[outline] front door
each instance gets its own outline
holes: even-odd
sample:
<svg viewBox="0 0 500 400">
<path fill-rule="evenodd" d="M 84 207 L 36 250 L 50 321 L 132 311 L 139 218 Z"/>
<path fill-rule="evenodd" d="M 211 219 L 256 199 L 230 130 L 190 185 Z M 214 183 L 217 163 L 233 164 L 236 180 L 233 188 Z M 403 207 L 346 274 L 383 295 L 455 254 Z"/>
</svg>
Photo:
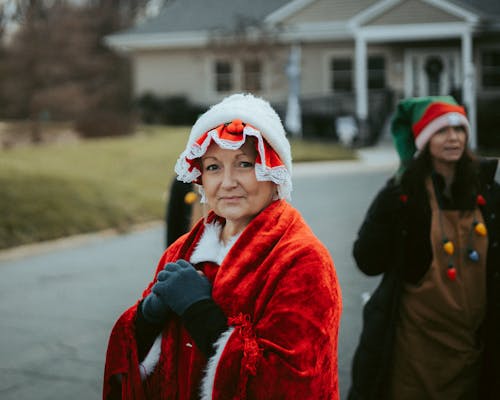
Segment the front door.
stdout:
<svg viewBox="0 0 500 400">
<path fill-rule="evenodd" d="M 412 97 L 438 95 L 447 95 L 460 93 L 461 86 L 460 81 L 461 72 L 460 55 L 459 50 L 453 49 L 410 49 L 405 52 L 405 97 Z"/>
</svg>

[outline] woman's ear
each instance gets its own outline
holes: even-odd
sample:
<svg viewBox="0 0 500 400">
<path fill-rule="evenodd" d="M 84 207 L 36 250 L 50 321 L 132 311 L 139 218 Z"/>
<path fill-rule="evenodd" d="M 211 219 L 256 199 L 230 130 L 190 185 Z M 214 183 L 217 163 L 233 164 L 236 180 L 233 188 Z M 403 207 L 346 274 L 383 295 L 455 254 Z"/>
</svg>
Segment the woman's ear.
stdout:
<svg viewBox="0 0 500 400">
<path fill-rule="evenodd" d="M 272 200 L 278 200 L 279 198 L 279 192 L 278 185 L 274 183 L 274 188 Z"/>
<path fill-rule="evenodd" d="M 200 203 L 203 204 L 207 203 L 207 201 L 204 190 L 203 186 L 200 184 L 196 184 L 198 192 L 200 196 Z"/>
</svg>

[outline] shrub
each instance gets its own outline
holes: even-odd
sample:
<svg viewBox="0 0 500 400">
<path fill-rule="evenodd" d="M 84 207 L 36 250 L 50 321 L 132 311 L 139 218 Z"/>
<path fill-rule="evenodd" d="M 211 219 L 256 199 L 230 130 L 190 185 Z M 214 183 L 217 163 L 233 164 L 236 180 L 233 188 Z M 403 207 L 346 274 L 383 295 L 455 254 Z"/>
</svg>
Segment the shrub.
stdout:
<svg viewBox="0 0 500 400">
<path fill-rule="evenodd" d="M 75 122 L 75 130 L 84 137 L 89 138 L 120 136 L 129 134 L 134 130 L 135 124 L 135 119 L 133 115 L 129 114 L 121 113 L 110 111 L 99 110 L 97 111 L 90 111 L 78 117 Z"/>
<path fill-rule="evenodd" d="M 199 114 L 205 110 L 202 107 L 191 104 L 185 96 L 170 96 L 162 97 L 150 93 L 146 93 L 137 99 L 136 103 L 141 121 L 146 124 L 156 124 L 180 126 L 181 125 L 192 125 L 196 120 Z"/>
</svg>

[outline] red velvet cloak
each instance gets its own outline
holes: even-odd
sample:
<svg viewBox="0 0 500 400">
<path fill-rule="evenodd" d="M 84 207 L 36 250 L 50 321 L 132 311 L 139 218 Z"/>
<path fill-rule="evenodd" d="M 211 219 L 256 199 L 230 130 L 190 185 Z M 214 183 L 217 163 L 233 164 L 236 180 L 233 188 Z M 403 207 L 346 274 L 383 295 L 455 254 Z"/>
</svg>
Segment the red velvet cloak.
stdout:
<svg viewBox="0 0 500 400">
<path fill-rule="evenodd" d="M 111 376 L 119 373 L 122 377 L 122 399 L 253 399 L 257 400 L 270 399 L 338 399 L 337 344 L 341 307 L 341 295 L 332 259 L 328 251 L 314 235 L 297 211 L 285 201 L 279 200 L 271 204 L 250 222 L 233 246 L 216 272 L 209 277 L 213 282 L 212 296 L 228 318 L 230 328 L 216 344 L 217 352 L 208 363 L 175 316 L 167 321 L 162 336 L 160 359 L 153 373 L 141 382 L 134 332 L 134 321 L 137 304 L 123 313 L 114 326 L 109 340 L 104 377 L 103 398 L 109 393 Z M 179 259 L 189 259 L 204 229 L 204 224 L 201 220 L 195 227 L 166 250 L 158 264 L 155 276 L 167 262 Z M 142 295 L 148 295 L 153 281 Z M 197 264 L 196 268 L 205 269 L 207 265 Z M 202 378 L 204 388 L 202 394 L 200 390 Z M 212 220 L 216 217 L 211 214 L 207 220 Z"/>
</svg>

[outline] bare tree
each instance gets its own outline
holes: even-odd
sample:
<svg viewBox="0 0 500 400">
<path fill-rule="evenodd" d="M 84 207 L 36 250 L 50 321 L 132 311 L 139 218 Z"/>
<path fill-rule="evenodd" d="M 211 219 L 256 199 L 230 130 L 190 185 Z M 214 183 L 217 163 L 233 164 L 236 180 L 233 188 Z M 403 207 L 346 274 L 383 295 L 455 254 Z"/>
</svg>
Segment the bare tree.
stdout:
<svg viewBox="0 0 500 400">
<path fill-rule="evenodd" d="M 32 139 L 35 143 L 40 141 L 40 121 L 46 118 L 80 120 L 106 114 L 108 119 L 110 114 L 127 114 L 130 109 L 131 98 L 129 65 L 127 60 L 114 53 L 102 43 L 103 36 L 130 25 L 138 12 L 148 4 L 145 0 L 92 0 L 78 6 L 70 2 L 61 0 L 16 0 L 15 13 L 9 17 L 19 25 L 17 31 L 0 50 L 0 91 L 1 117 L 28 119 L 32 122 Z M 6 22 L 4 8 L 0 8 L 0 34 Z"/>
</svg>

